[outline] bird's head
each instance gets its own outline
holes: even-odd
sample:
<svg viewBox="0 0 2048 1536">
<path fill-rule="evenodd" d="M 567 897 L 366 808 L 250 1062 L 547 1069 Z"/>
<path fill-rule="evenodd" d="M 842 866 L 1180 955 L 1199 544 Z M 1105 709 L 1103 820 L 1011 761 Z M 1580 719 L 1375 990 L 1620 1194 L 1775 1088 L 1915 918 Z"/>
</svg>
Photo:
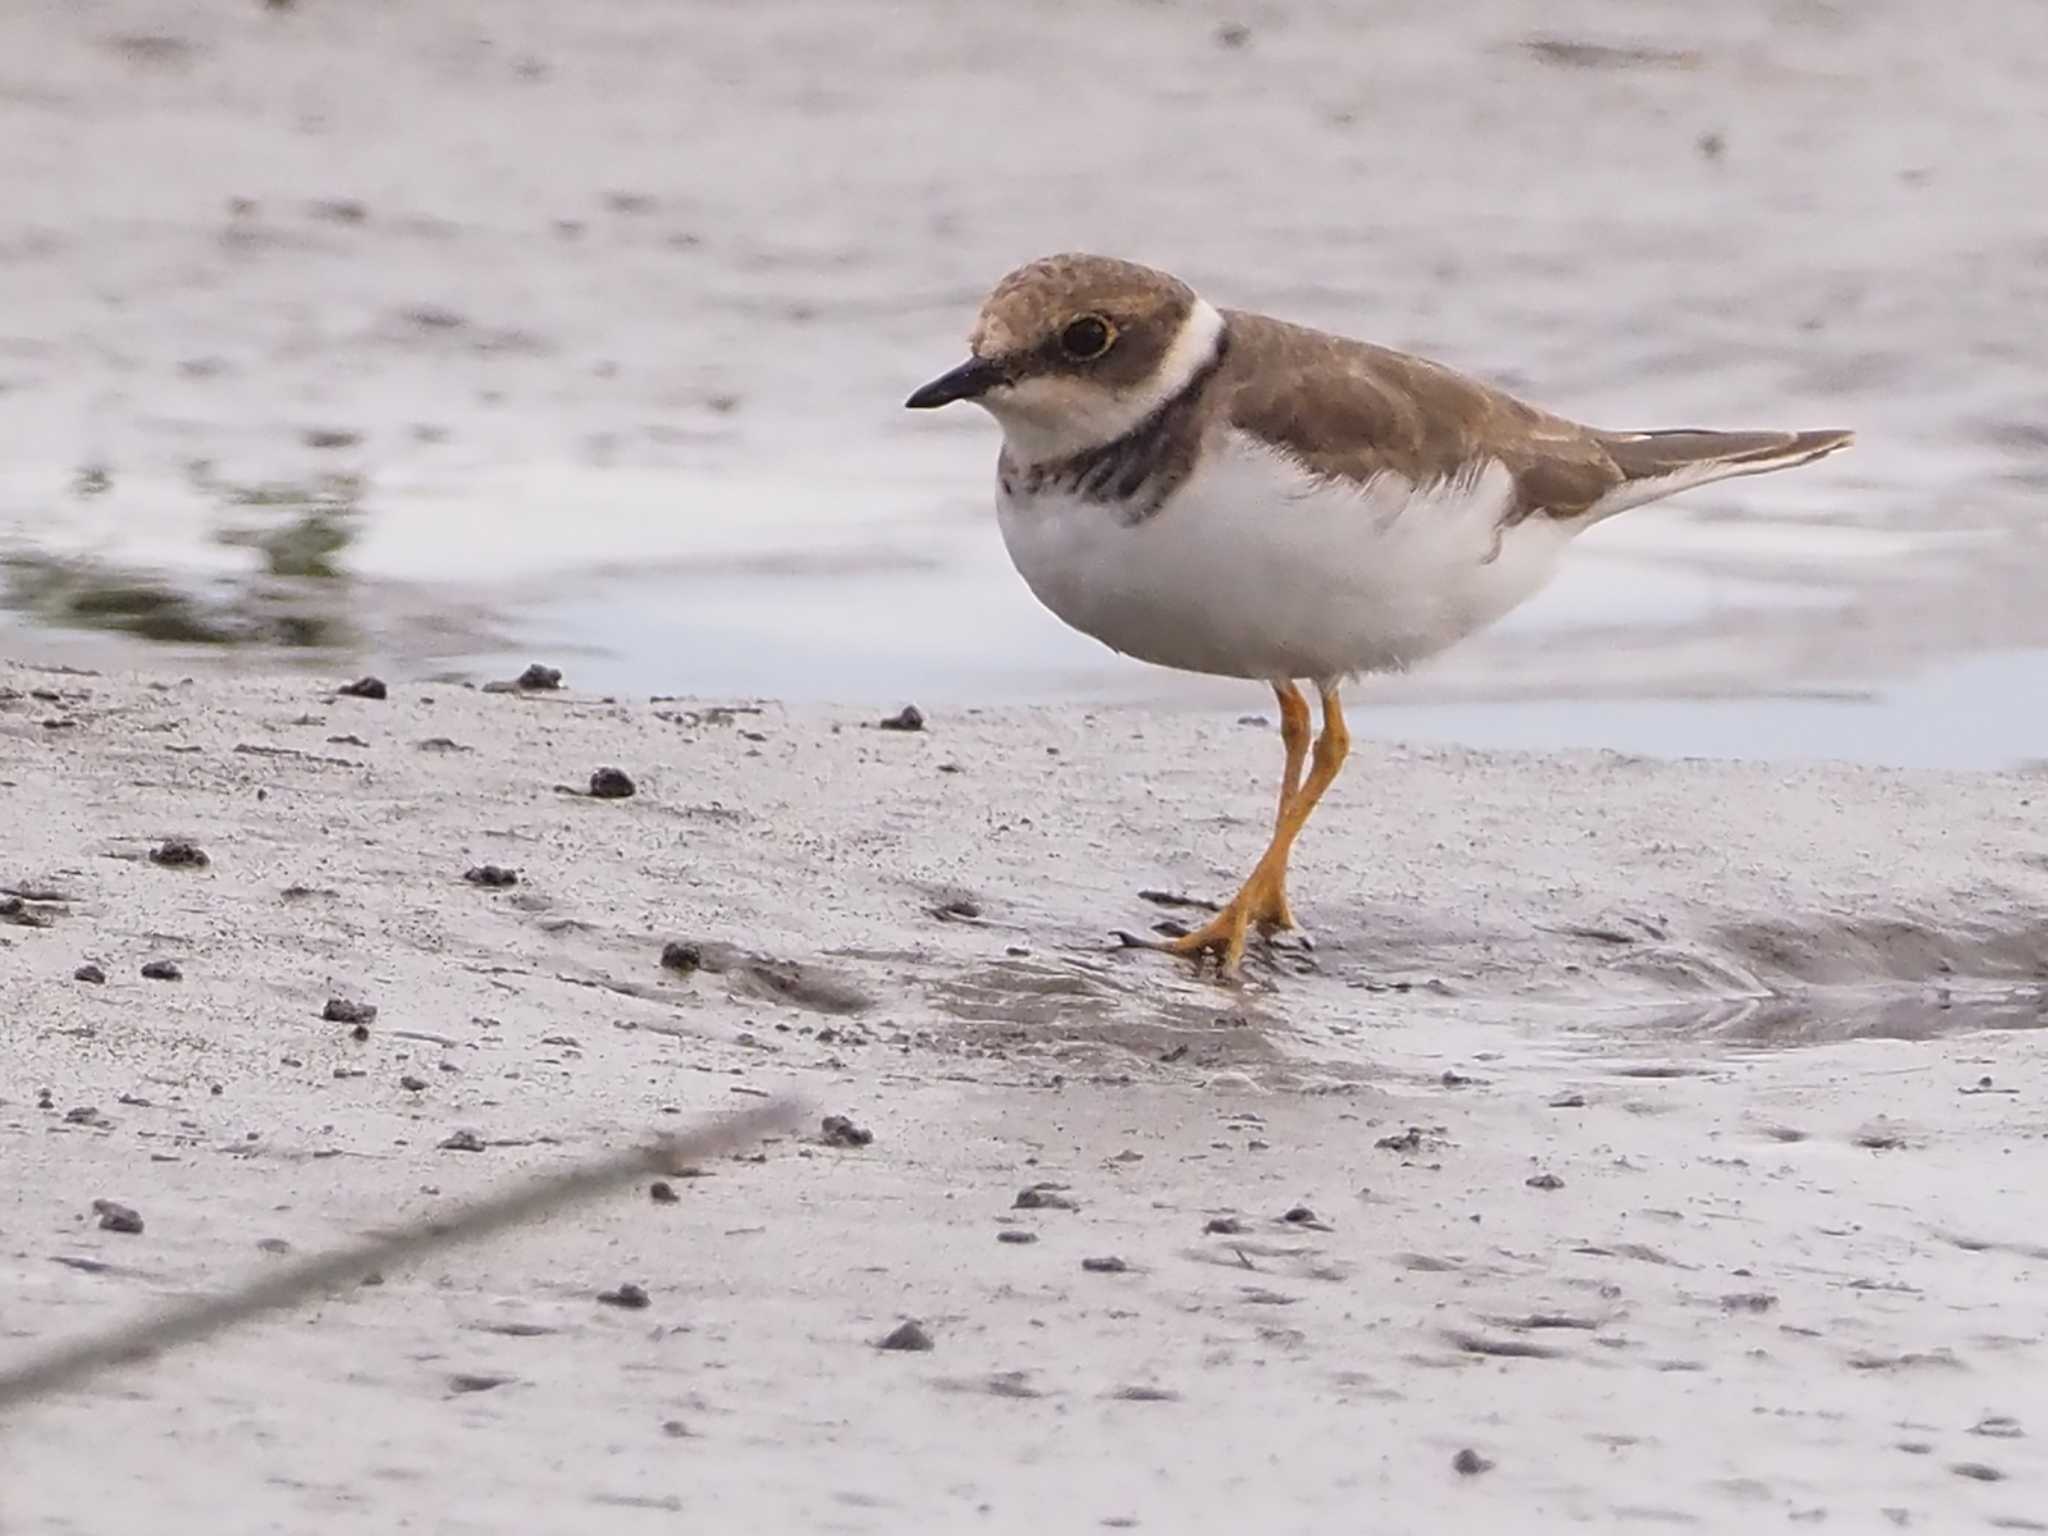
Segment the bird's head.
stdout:
<svg viewBox="0 0 2048 1536">
<path fill-rule="evenodd" d="M 1164 272 L 1114 258 L 1070 253 L 1039 259 L 1010 273 L 987 295 L 969 339 L 970 359 L 915 391 L 905 405 L 920 410 L 968 399 L 987 409 L 1002 426 L 1009 450 L 1026 464 L 1063 458 L 1124 436 L 1174 396 L 1215 359 L 1225 326 L 1221 315 L 1186 284 Z"/>
</svg>

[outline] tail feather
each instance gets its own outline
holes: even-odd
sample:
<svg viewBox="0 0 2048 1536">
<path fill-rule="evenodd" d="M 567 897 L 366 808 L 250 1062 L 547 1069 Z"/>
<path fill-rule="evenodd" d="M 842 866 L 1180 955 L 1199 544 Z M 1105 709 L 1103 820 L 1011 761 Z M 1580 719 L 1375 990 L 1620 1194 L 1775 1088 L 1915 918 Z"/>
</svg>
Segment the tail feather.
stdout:
<svg viewBox="0 0 2048 1536">
<path fill-rule="evenodd" d="M 1602 443 L 1624 480 L 1591 509 L 1602 517 L 1714 481 L 1804 465 L 1852 444 L 1854 434 L 1843 429 L 1796 432 L 1724 432 L 1688 429 L 1602 434 Z"/>
</svg>

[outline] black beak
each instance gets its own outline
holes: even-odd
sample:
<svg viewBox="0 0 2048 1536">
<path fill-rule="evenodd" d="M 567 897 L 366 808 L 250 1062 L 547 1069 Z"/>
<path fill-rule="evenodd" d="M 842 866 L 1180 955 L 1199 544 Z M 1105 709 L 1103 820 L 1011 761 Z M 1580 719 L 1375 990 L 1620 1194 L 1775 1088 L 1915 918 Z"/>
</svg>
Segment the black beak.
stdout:
<svg viewBox="0 0 2048 1536">
<path fill-rule="evenodd" d="M 911 409 L 931 409 L 957 401 L 975 399 L 1003 381 L 1003 371 L 999 366 L 984 359 L 973 358 L 928 383 L 910 395 L 904 404 Z"/>
</svg>

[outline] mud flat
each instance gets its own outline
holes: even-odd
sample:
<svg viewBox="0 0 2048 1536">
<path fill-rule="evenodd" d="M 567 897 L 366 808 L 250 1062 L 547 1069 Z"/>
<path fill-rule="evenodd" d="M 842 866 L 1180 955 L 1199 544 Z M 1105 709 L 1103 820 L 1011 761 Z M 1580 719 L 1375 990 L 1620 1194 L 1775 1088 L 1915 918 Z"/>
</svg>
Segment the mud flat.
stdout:
<svg viewBox="0 0 2048 1536">
<path fill-rule="evenodd" d="M 793 1090 L 811 1107 L 803 1130 L 645 1192 L 594 1204 L 13 1411 L 1 1439 L 0 1523 L 8 1532 L 670 1528 L 678 1511 L 770 1529 L 1208 1529 L 1228 1511 L 1264 1511 L 1271 1529 L 1731 1528 L 1800 1515 L 1843 1529 L 2037 1529 L 2048 1502 L 2041 1381 L 2048 779 L 1363 749 L 1301 849 L 1295 901 L 1318 946 L 1260 952 L 1237 990 L 1107 942 L 1226 890 L 1264 835 L 1276 749 L 1269 730 L 1133 711 L 933 712 L 921 731 L 881 729 L 896 707 L 835 711 L 395 683 L 376 699 L 286 676 L 195 680 L 0 668 L 0 1159 L 7 1169 L 1 1364 L 696 1116 Z M 914 1319 L 930 1350 L 875 1347 Z M 600 769 L 620 770 L 635 793 L 591 794 Z"/>
</svg>

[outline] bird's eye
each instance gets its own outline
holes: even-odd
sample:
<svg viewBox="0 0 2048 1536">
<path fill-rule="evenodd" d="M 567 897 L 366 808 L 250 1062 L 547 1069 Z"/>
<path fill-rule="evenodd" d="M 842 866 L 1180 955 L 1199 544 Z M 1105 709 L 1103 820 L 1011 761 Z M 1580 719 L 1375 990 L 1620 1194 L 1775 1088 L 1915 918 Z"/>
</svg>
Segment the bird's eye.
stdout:
<svg viewBox="0 0 2048 1536">
<path fill-rule="evenodd" d="M 1091 361 L 1104 355 L 1114 342 L 1116 334 L 1112 325 L 1101 316 L 1085 315 L 1070 322 L 1060 334 L 1060 347 L 1064 354 L 1073 361 Z"/>
</svg>

